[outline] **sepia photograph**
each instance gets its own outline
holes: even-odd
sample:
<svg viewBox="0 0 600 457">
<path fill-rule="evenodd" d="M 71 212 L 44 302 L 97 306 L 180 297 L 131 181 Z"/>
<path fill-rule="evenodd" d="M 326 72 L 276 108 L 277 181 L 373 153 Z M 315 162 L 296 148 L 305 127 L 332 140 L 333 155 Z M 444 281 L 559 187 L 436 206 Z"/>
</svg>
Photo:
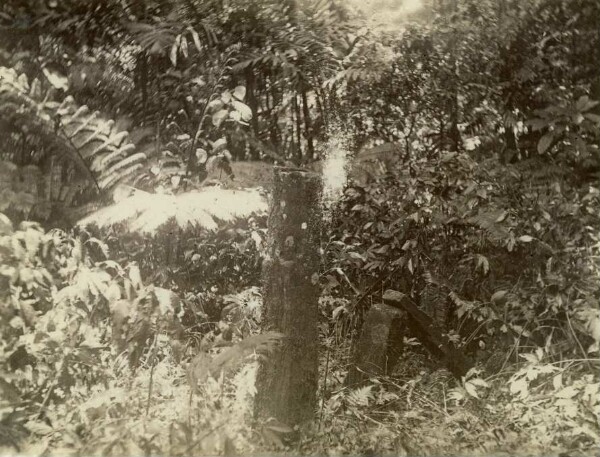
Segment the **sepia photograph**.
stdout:
<svg viewBox="0 0 600 457">
<path fill-rule="evenodd" d="M 600 457 L 600 0 L 0 0 L 0 457 L 329 457 Z"/>
</svg>

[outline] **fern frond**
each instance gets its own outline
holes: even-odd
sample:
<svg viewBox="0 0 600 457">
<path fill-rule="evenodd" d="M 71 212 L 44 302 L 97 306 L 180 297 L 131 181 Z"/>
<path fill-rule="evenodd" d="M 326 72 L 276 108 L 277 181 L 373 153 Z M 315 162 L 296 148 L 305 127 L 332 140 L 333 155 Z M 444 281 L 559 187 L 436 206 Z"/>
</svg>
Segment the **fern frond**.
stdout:
<svg viewBox="0 0 600 457">
<path fill-rule="evenodd" d="M 354 407 L 363 407 L 368 406 L 370 401 L 374 399 L 374 393 L 372 392 L 374 385 L 370 385 L 362 387 L 350 391 L 346 397 L 349 406 Z"/>
<path fill-rule="evenodd" d="M 134 154 L 135 146 L 128 139 L 128 133 L 124 131 L 116 131 L 114 120 L 104 118 L 99 112 L 91 112 L 87 105 L 79 106 L 70 95 L 59 102 L 49 100 L 30 85 L 24 75 L 20 75 L 13 69 L 0 66 L 0 105 L 4 117 L 20 121 L 19 123 L 36 127 L 29 129 L 29 135 L 40 137 L 40 142 L 48 152 L 62 154 L 66 152 L 70 158 L 100 190 L 104 190 L 118 183 L 120 179 L 130 176 L 132 171 L 139 169 L 131 166 L 146 160 L 146 155 L 140 152 Z"/>
<path fill-rule="evenodd" d="M 551 180 L 568 175 L 573 172 L 567 167 L 562 166 L 537 158 L 524 160 L 511 165 L 520 175 L 529 180 L 537 182 L 542 182 L 546 183 Z"/>
<path fill-rule="evenodd" d="M 128 154 L 136 149 L 134 145 L 130 144 L 126 144 L 125 146 L 120 147 L 107 155 L 102 157 L 97 157 L 92 163 L 91 168 L 94 170 L 99 170 L 106 169 L 110 163 L 122 156 L 128 157 L 123 161 L 128 160 L 133 156 L 128 156 Z M 146 157 L 144 153 L 144 160 Z M 122 165 L 126 166 L 127 164 Z"/>
<path fill-rule="evenodd" d="M 108 188 L 112 187 L 121 181 L 123 181 L 130 177 L 134 172 L 141 169 L 143 165 L 142 163 L 136 163 L 136 164 L 117 173 L 109 174 L 99 181 L 100 186 L 103 188 Z"/>
<path fill-rule="evenodd" d="M 216 230 L 219 226 L 216 221 L 230 222 L 240 218 L 246 218 L 253 214 L 265 214 L 267 210 L 267 201 L 257 190 L 236 190 L 216 188 L 203 188 L 202 190 L 175 195 L 153 194 L 138 191 L 130 197 L 124 199 L 115 204 L 102 209 L 86 217 L 78 223 L 82 226 L 95 224 L 101 227 L 107 227 L 116 223 L 128 223 L 130 230 L 145 233 L 154 233 L 156 229 L 171 219 L 175 219 L 176 223 L 182 228 L 192 224 L 208 230 Z M 111 181 L 107 182 L 100 181 L 104 185 L 111 185 Z M 122 172 L 130 172 L 131 168 Z M 132 167 L 141 166 L 137 164 Z"/>
<path fill-rule="evenodd" d="M 283 334 L 275 332 L 267 332 L 263 334 L 260 334 L 245 338 L 240 342 L 218 354 L 210 363 L 208 367 L 208 372 L 213 376 L 217 376 L 222 373 L 227 374 L 238 368 L 241 362 L 247 357 L 254 353 L 262 355 L 266 355 L 274 350 L 274 348 L 285 338 Z"/>
<path fill-rule="evenodd" d="M 284 338 L 283 334 L 275 332 L 268 332 L 249 337 L 228 348 L 213 358 L 205 352 L 201 351 L 192 359 L 188 368 L 188 379 L 193 389 L 196 391 L 199 383 L 203 382 L 210 376 L 217 378 L 222 374 L 226 376 L 230 375 L 239 368 L 242 363 L 246 358 L 254 353 L 262 355 L 266 355 L 272 351 Z"/>
<path fill-rule="evenodd" d="M 116 172 L 121 169 L 137 162 L 145 160 L 146 156 L 144 153 L 139 152 L 125 158 L 117 162 L 110 168 L 104 171 L 106 178 L 107 179 L 113 175 Z"/>
<path fill-rule="evenodd" d="M 499 211 L 485 212 L 481 212 L 467 220 L 467 222 L 480 228 L 483 229 L 490 239 L 491 241 L 496 242 L 503 241 L 509 237 L 509 232 L 507 228 L 502 225 L 498 221 L 504 212 L 500 210 Z"/>
</svg>

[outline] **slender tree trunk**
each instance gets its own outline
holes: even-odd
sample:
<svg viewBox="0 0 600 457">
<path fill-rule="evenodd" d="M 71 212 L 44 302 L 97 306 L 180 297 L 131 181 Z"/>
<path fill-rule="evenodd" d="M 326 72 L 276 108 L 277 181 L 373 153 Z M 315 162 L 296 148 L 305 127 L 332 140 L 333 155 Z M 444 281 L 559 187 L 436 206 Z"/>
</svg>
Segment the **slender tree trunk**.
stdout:
<svg viewBox="0 0 600 457">
<path fill-rule="evenodd" d="M 275 80 L 271 75 L 270 80 L 270 88 L 272 99 L 272 107 L 270 113 L 270 137 L 273 147 L 277 150 L 279 146 L 280 142 L 280 138 L 278 124 L 277 107 L 280 105 L 281 99 L 280 95 L 276 87 Z"/>
<path fill-rule="evenodd" d="M 274 172 L 273 193 L 268 224 L 269 238 L 263 272 L 264 286 L 264 304 L 262 319 L 263 330 L 282 332 L 285 336 L 282 346 L 278 349 L 261 364 L 257 377 L 256 413 L 263 418 L 273 417 L 289 426 L 299 425 L 312 419 L 316 405 L 316 394 L 318 382 L 318 349 L 319 243 L 321 218 L 320 203 L 321 182 L 318 174 L 277 167 Z"/>
<path fill-rule="evenodd" d="M 142 52 L 140 56 L 138 64 L 139 70 L 139 81 L 142 97 L 142 106 L 144 117 L 146 114 L 147 109 L 148 93 L 148 63 L 147 61 L 148 57 L 146 53 Z"/>
<path fill-rule="evenodd" d="M 316 74 L 317 82 L 317 86 L 315 90 L 318 96 L 317 97 L 318 104 L 320 111 L 321 117 L 322 115 L 323 128 L 327 131 L 329 124 L 328 114 L 329 108 L 327 104 L 327 99 L 325 90 L 323 87 L 323 82 L 320 76 Z"/>
<path fill-rule="evenodd" d="M 302 130 L 301 123 L 301 119 L 300 110 L 296 94 L 293 98 L 292 100 L 293 102 L 293 107 L 296 123 L 295 127 L 296 131 L 297 141 L 297 158 L 300 164 L 302 160 L 302 155 L 301 130 Z"/>
<path fill-rule="evenodd" d="M 514 77 L 513 72 L 516 67 L 513 63 L 514 54 L 511 48 L 501 49 L 499 58 L 504 61 L 503 66 L 500 72 L 500 82 L 504 83 L 502 91 L 502 97 L 505 101 L 504 106 L 504 121 L 505 125 L 504 138 L 505 143 L 504 148 L 500 156 L 500 163 L 507 163 L 517 159 L 519 152 L 519 144 L 511 123 L 506 123 L 506 115 L 512 113 L 514 108 L 513 97 L 513 79 Z M 504 26 L 507 20 L 506 15 L 512 11 L 513 6 L 505 0 L 499 0 L 498 9 L 498 36 L 504 36 Z M 509 43 L 510 48 L 514 43 Z"/>
<path fill-rule="evenodd" d="M 248 99 L 248 105 L 252 112 L 251 127 L 254 135 L 258 140 L 259 136 L 258 111 L 258 104 L 255 92 L 255 77 L 252 68 L 247 68 L 245 73 L 246 79 L 246 84 Z M 250 154 L 252 160 L 259 160 L 259 155 L 258 151 L 254 146 L 250 146 Z"/>
<path fill-rule="evenodd" d="M 458 75 L 458 61 L 457 57 L 458 49 L 458 37 L 456 27 L 456 18 L 453 16 L 451 21 L 454 29 L 451 33 L 451 45 L 450 49 L 451 57 L 450 67 L 452 72 L 451 77 L 451 96 L 450 119 L 450 130 L 449 132 L 452 146 L 454 151 L 458 151 L 461 145 L 460 132 L 458 126 L 460 113 L 459 115 L 458 86 L 459 86 Z M 457 14 L 457 0 L 451 0 L 450 9 L 449 13 L 453 15 Z"/>
<path fill-rule="evenodd" d="M 307 98 L 306 87 L 304 83 L 301 83 L 301 93 L 303 114 L 305 126 L 305 131 L 307 143 L 307 148 L 306 159 L 311 162 L 314 158 L 314 148 L 310 112 Z"/>
<path fill-rule="evenodd" d="M 320 126 L 325 126 L 325 115 L 323 105 L 321 101 L 321 97 L 319 92 L 315 90 L 315 98 L 318 114 L 319 112 L 320 119 L 320 123 L 319 121 Z"/>
</svg>

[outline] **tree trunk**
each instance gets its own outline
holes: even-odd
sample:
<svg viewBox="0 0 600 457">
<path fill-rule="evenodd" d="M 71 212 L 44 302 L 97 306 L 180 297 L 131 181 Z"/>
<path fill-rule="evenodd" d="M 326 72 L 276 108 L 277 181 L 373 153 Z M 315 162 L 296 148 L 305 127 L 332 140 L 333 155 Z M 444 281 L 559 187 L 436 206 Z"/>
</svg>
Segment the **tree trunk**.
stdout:
<svg viewBox="0 0 600 457">
<path fill-rule="evenodd" d="M 296 95 L 294 95 L 292 99 L 293 108 L 294 112 L 294 116 L 296 123 L 295 127 L 297 139 L 297 153 L 296 157 L 299 165 L 302 160 L 302 155 L 301 132 L 301 119 L 300 110 Z"/>
<path fill-rule="evenodd" d="M 306 157 L 310 163 L 314 158 L 314 152 L 313 135 L 309 108 L 305 84 L 302 81 L 301 86 L 301 93 L 303 114 L 305 126 L 305 132 L 307 143 L 307 150 Z"/>
<path fill-rule="evenodd" d="M 264 299 L 262 325 L 264 331 L 277 331 L 286 335 L 283 344 L 261 364 L 257 377 L 256 414 L 264 418 L 273 417 L 289 426 L 295 426 L 312 419 L 316 405 L 316 394 L 318 382 L 318 344 L 319 244 L 321 213 L 319 200 L 321 189 L 320 177 L 313 173 L 277 167 L 274 172 L 273 193 L 268 224 L 269 238 L 263 271 L 264 287 L 263 293 Z"/>
<path fill-rule="evenodd" d="M 272 98 L 272 107 L 270 111 L 270 134 L 271 142 L 274 148 L 278 150 L 280 143 L 280 139 L 278 123 L 278 116 L 277 109 L 281 102 L 281 98 L 280 94 L 277 90 L 274 77 L 270 76 L 270 87 Z M 285 158 L 285 148 L 282 152 Z"/>
<path fill-rule="evenodd" d="M 456 29 L 456 25 L 454 25 L 450 40 L 451 40 L 450 50 L 451 60 L 450 64 L 452 73 L 451 78 L 451 85 L 450 130 L 449 132 L 453 151 L 458 151 L 461 145 L 461 136 L 458 126 L 460 114 L 459 112 L 458 87 L 459 83 L 458 78 L 458 61 L 457 57 L 458 49 L 458 35 Z M 457 0 L 452 0 L 450 7 L 451 9 L 450 13 L 452 16 L 452 23 L 456 22 L 456 16 L 458 7 Z"/>
<path fill-rule="evenodd" d="M 251 125 L 252 131 L 255 137 L 259 139 L 258 107 L 255 89 L 255 78 L 252 67 L 251 68 L 246 69 L 246 84 L 248 100 L 248 105 L 252 112 Z M 259 151 L 254 146 L 250 146 L 250 155 L 252 160 L 259 160 Z"/>
</svg>

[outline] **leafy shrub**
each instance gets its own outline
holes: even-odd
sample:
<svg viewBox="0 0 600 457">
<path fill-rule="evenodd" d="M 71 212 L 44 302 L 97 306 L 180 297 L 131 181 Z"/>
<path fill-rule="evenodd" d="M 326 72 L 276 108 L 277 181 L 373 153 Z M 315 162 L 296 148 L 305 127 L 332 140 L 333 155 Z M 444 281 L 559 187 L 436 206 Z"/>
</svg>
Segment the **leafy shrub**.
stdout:
<svg viewBox="0 0 600 457">
<path fill-rule="evenodd" d="M 143 277 L 156 284 L 183 292 L 206 293 L 219 293 L 223 294 L 240 291 L 244 288 L 258 284 L 261 270 L 262 252 L 265 237 L 264 217 L 241 219 L 224 225 L 215 231 L 208 231 L 198 227 L 180 228 L 176 222 L 171 221 L 159 228 L 154 235 L 133 232 L 125 233 L 119 224 L 96 234 L 106 240 L 112 251 L 121 254 L 120 261 L 130 260 L 138 263 Z M 157 271 L 156 265 L 162 265 Z"/>
<path fill-rule="evenodd" d="M 578 318 L 593 314 L 600 292 L 596 278 L 599 265 L 593 260 L 597 249 L 597 236 L 589 228 L 598 226 L 599 191 L 591 182 L 580 182 L 580 175 L 570 174 L 539 157 L 503 167 L 489 167 L 486 161 L 475 162 L 467 153 L 445 153 L 436 161 L 421 159 L 399 166 L 397 171 L 383 176 L 373 185 L 349 187 L 337 210 L 335 231 L 329 242 L 330 264 L 327 287 L 342 294 L 354 294 L 358 291 L 372 292 L 391 287 L 412 295 L 416 302 L 445 329 L 463 335 L 458 341 L 463 345 L 478 341 L 480 350 L 486 347 L 482 337 L 494 335 L 500 347 L 518 337 L 521 344 L 542 344 L 551 332 L 559 331 L 563 338 L 583 338 L 593 351 L 596 347 L 594 332 L 581 329 L 592 324 Z M 566 315 L 585 326 L 574 330 L 567 324 Z"/>
<path fill-rule="evenodd" d="M 182 322 L 188 309 L 195 310 L 190 295 L 180 299 L 172 291 L 144 283 L 136 262 L 124 266 L 106 257 L 107 246 L 84 231 L 77 238 L 60 230 L 45 231 L 36 223 L 24 222 L 15 230 L 7 217 L 0 213 L 0 240 L 2 288 L 0 322 L 3 338 L 0 348 L 2 407 L 0 445 L 23 452 L 43 452 L 39 446 L 59 454 L 134 452 L 151 449 L 162 454 L 188 453 L 200 449 L 206 452 L 220 452 L 240 446 L 251 449 L 259 442 L 250 429 L 255 365 L 242 366 L 256 353 L 266 355 L 280 338 L 277 334 L 255 335 L 261 300 L 251 303 L 257 290 L 222 298 L 223 321 L 217 325 L 185 327 Z M 190 359 L 185 345 L 201 348 L 186 374 L 196 393 L 191 397 L 182 361 Z M 29 434 L 36 436 L 23 447 L 20 440 Z M 209 318 L 199 311 L 195 319 Z"/>
</svg>

